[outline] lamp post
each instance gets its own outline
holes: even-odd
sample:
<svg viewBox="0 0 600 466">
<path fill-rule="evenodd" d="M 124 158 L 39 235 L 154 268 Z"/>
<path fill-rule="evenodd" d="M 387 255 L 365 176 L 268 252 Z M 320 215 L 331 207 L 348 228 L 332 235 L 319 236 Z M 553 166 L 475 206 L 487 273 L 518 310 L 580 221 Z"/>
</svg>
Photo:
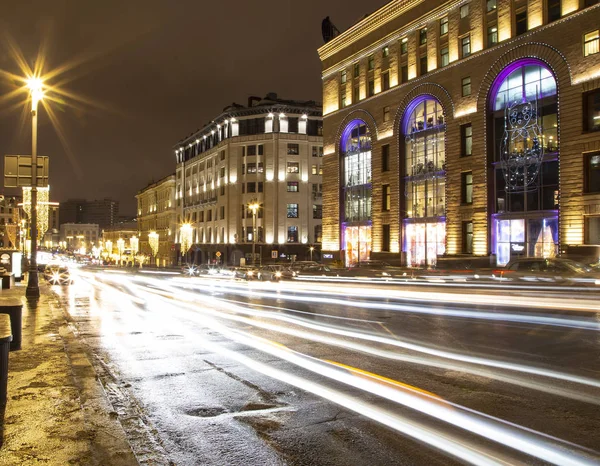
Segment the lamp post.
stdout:
<svg viewBox="0 0 600 466">
<path fill-rule="evenodd" d="M 43 86 L 42 81 L 38 78 L 31 78 L 27 80 L 27 86 L 30 92 L 32 107 L 31 111 L 32 121 L 32 143 L 31 166 L 32 173 L 31 202 L 31 258 L 29 268 L 28 285 L 25 293 L 27 298 L 39 298 L 40 295 L 39 286 L 37 264 L 37 115 L 38 103 L 43 97 Z"/>
<path fill-rule="evenodd" d="M 252 225 L 253 223 L 252 236 L 252 265 L 254 266 L 256 262 L 255 259 L 256 236 L 256 220 L 257 212 L 260 207 L 260 205 L 256 199 L 250 202 L 248 207 L 252 210 L 253 220 Z"/>
<path fill-rule="evenodd" d="M 313 260 L 313 256 L 314 246 L 310 246 L 309 250 L 310 252 L 310 258 L 311 262 Z"/>
</svg>

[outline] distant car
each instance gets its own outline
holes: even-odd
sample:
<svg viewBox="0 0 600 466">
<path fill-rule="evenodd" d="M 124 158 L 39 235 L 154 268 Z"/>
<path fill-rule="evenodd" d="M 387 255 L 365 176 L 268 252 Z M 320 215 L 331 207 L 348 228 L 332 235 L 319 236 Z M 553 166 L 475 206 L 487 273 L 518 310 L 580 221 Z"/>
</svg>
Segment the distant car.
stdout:
<svg viewBox="0 0 600 466">
<path fill-rule="evenodd" d="M 63 266 L 53 265 L 47 265 L 44 270 L 43 274 L 45 279 L 50 283 L 54 285 L 68 285 L 73 283 L 71 275 L 68 268 Z"/>
<path fill-rule="evenodd" d="M 246 280 L 253 280 L 257 279 L 257 275 L 258 269 L 254 267 L 246 266 L 241 266 L 235 268 L 233 273 L 235 278 Z"/>
<path fill-rule="evenodd" d="M 591 267 L 569 259 L 561 258 L 520 258 L 509 261 L 504 270 L 498 272 L 506 279 L 516 279 L 525 281 L 558 282 L 573 282 L 578 283 L 600 285 L 600 272 L 596 271 Z"/>
<path fill-rule="evenodd" d="M 282 267 L 278 265 L 267 265 L 260 267 L 257 271 L 257 280 L 279 281 L 282 277 Z"/>
</svg>

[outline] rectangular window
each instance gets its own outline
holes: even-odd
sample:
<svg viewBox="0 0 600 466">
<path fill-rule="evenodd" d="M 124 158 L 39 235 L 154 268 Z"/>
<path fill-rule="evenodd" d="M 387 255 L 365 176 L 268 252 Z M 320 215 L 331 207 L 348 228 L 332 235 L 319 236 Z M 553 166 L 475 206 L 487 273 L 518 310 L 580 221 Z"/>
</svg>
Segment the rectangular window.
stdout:
<svg viewBox="0 0 600 466">
<path fill-rule="evenodd" d="M 389 161 L 390 155 L 390 145 L 388 144 L 384 144 L 386 145 L 382 145 L 382 171 L 389 171 L 390 169 L 390 159 Z"/>
<path fill-rule="evenodd" d="M 583 97 L 584 119 L 584 129 L 587 131 L 600 131 L 600 88 L 589 93 L 585 93 Z"/>
<path fill-rule="evenodd" d="M 584 154 L 584 193 L 596 193 L 600 192 L 600 152 L 594 152 L 596 153 Z"/>
<path fill-rule="evenodd" d="M 287 204 L 287 218 L 298 218 L 298 204 Z"/>
<path fill-rule="evenodd" d="M 465 4 L 460 7 L 460 17 L 461 19 L 466 18 L 469 14 L 469 3 Z"/>
<path fill-rule="evenodd" d="M 369 97 L 373 96 L 375 92 L 374 81 L 375 80 L 369 80 L 368 85 L 368 93 Z"/>
<path fill-rule="evenodd" d="M 487 0 L 486 5 L 486 11 L 489 12 L 496 10 L 497 6 L 497 0 Z"/>
<path fill-rule="evenodd" d="M 548 23 L 553 22 L 561 18 L 561 0 L 547 0 L 547 5 Z"/>
<path fill-rule="evenodd" d="M 389 106 L 385 106 L 383 109 L 383 121 L 385 122 L 389 121 L 390 117 L 390 108 Z"/>
<path fill-rule="evenodd" d="M 299 192 L 299 183 L 297 182 L 287 182 L 287 192 Z"/>
<path fill-rule="evenodd" d="M 345 69 L 340 72 L 340 80 L 341 84 L 345 84 L 347 81 L 347 69 L 346 71 Z"/>
<path fill-rule="evenodd" d="M 287 162 L 287 173 L 299 173 L 299 162 Z"/>
<path fill-rule="evenodd" d="M 473 200 L 473 183 L 472 172 L 463 172 L 461 175 L 461 203 L 467 205 L 472 204 Z"/>
<path fill-rule="evenodd" d="M 389 56 L 389 48 L 388 46 L 384 46 L 382 50 L 382 55 L 384 58 Z"/>
<path fill-rule="evenodd" d="M 440 61 L 441 67 L 447 66 L 449 63 L 449 48 L 450 47 L 446 46 L 440 49 Z"/>
<path fill-rule="evenodd" d="M 258 192 L 261 193 L 263 192 L 263 182 L 258 182 Z"/>
<path fill-rule="evenodd" d="M 347 96 L 345 91 L 344 89 L 341 93 L 340 98 L 340 104 L 341 108 L 345 108 L 347 105 Z"/>
<path fill-rule="evenodd" d="M 257 152 L 256 151 L 256 146 L 254 145 L 249 145 L 251 146 L 247 146 L 247 155 L 250 156 L 255 156 Z"/>
<path fill-rule="evenodd" d="M 447 34 L 448 32 L 448 18 L 447 16 L 440 19 L 440 36 L 443 36 Z"/>
<path fill-rule="evenodd" d="M 600 216 L 585 216 L 585 225 L 584 229 L 585 233 L 584 238 L 584 244 L 591 244 L 595 245 L 600 244 Z"/>
<path fill-rule="evenodd" d="M 353 103 L 355 103 L 359 101 L 360 99 L 360 89 L 358 85 L 355 85 L 353 89 Z"/>
<path fill-rule="evenodd" d="M 408 37 L 407 39 L 406 37 L 401 39 L 401 53 L 402 55 L 407 54 L 408 50 Z"/>
<path fill-rule="evenodd" d="M 317 164 L 313 164 L 312 166 L 312 170 L 311 171 L 312 175 L 317 175 L 318 173 L 318 166 Z"/>
<path fill-rule="evenodd" d="M 527 16 L 527 9 L 524 9 L 516 13 L 516 35 L 520 35 L 526 32 L 527 32 L 528 25 Z"/>
<path fill-rule="evenodd" d="M 245 174 L 246 166 L 245 164 L 242 164 L 241 170 L 241 174 L 243 175 Z"/>
<path fill-rule="evenodd" d="M 293 144 L 289 143 L 287 146 L 287 154 L 290 155 L 299 155 L 299 144 Z"/>
<path fill-rule="evenodd" d="M 247 193 L 255 193 L 256 191 L 256 183 L 254 182 L 248 182 L 247 185 Z"/>
<path fill-rule="evenodd" d="M 225 176 L 225 167 L 221 167 L 220 170 L 220 178 L 226 177 Z"/>
<path fill-rule="evenodd" d="M 382 251 L 387 252 L 391 251 L 390 250 L 391 243 L 390 226 L 389 224 L 385 224 L 383 225 L 382 226 Z"/>
<path fill-rule="evenodd" d="M 225 150 L 221 150 L 220 153 L 220 159 L 221 161 L 225 160 Z"/>
<path fill-rule="evenodd" d="M 390 89 L 390 75 L 389 71 L 387 71 L 382 74 L 382 90 L 385 91 L 389 89 Z"/>
<path fill-rule="evenodd" d="M 461 126 L 461 156 L 465 157 L 472 155 L 472 127 L 471 123 L 469 123 Z"/>
<path fill-rule="evenodd" d="M 360 64 L 355 62 L 353 70 L 353 74 L 354 78 L 358 78 L 360 75 Z"/>
<path fill-rule="evenodd" d="M 257 170 L 256 165 L 256 163 L 248 163 L 246 166 L 246 173 L 249 174 L 256 174 Z"/>
<path fill-rule="evenodd" d="M 471 46 L 470 35 L 466 35 L 468 36 L 461 38 L 461 48 L 462 58 L 464 58 L 468 57 L 471 53 Z"/>
<path fill-rule="evenodd" d="M 322 205 L 318 204 L 313 204 L 313 219 L 322 219 Z"/>
<path fill-rule="evenodd" d="M 465 97 L 471 95 L 471 80 L 470 76 L 468 77 L 462 78 L 462 96 Z"/>
<path fill-rule="evenodd" d="M 401 68 L 401 82 L 404 83 L 408 81 L 408 67 L 407 65 L 403 65 Z"/>
<path fill-rule="evenodd" d="M 312 157 L 318 157 L 319 155 L 319 146 L 312 146 Z"/>
<path fill-rule="evenodd" d="M 225 219 L 225 206 L 221 206 L 220 209 L 220 219 L 223 220 Z"/>
<path fill-rule="evenodd" d="M 257 165 L 257 173 L 264 173 L 264 167 L 263 162 L 259 162 Z"/>
<path fill-rule="evenodd" d="M 210 210 L 206 211 L 207 213 L 207 220 L 208 222 L 212 221 L 212 209 L 208 209 Z"/>
<path fill-rule="evenodd" d="M 220 195 L 223 196 L 225 195 L 225 187 L 223 184 L 220 188 Z"/>
<path fill-rule="evenodd" d="M 489 26 L 487 30 L 487 43 L 488 47 L 492 47 L 498 43 L 498 30 L 497 26 Z"/>
<path fill-rule="evenodd" d="M 598 53 L 600 50 L 600 30 L 595 31 L 591 32 L 584 35 L 584 56 L 587 56 Z"/>
<path fill-rule="evenodd" d="M 420 57 L 420 75 L 424 75 L 427 74 L 428 70 L 428 68 L 427 55 L 423 55 L 425 56 Z"/>
<path fill-rule="evenodd" d="M 287 242 L 290 243 L 297 243 L 298 241 L 298 227 L 296 226 L 290 226 L 288 227 L 288 231 Z"/>
<path fill-rule="evenodd" d="M 368 70 L 370 71 L 374 70 L 374 56 L 372 55 L 371 54 L 368 58 Z"/>
<path fill-rule="evenodd" d="M 462 253 L 467 254 L 473 254 L 473 221 L 462 221 Z"/>
<path fill-rule="evenodd" d="M 385 211 L 390 211 L 391 207 L 391 192 L 390 185 L 386 184 L 382 186 L 383 190 L 382 191 L 382 210 Z"/>
<path fill-rule="evenodd" d="M 425 45 L 427 42 L 427 28 L 422 28 L 419 32 L 419 44 L 421 45 Z"/>
</svg>

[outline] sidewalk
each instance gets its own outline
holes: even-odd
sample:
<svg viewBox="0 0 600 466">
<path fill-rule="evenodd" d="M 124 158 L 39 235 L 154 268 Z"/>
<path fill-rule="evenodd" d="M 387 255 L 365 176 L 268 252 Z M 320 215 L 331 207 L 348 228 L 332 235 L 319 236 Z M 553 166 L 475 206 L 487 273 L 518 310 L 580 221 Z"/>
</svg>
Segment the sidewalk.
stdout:
<svg viewBox="0 0 600 466">
<path fill-rule="evenodd" d="M 0 452 L 0 465 L 23 465 L 38 464 L 63 465 L 107 465 L 126 466 L 138 464 L 115 413 L 107 398 L 83 347 L 68 326 L 66 317 L 50 290 L 44 283 L 40 284 L 41 297 L 36 305 L 29 305 L 25 297 L 26 282 L 21 282 L 11 289 L 0 291 L 0 302 L 7 297 L 21 299 L 23 303 L 22 350 L 10 353 L 7 403 L 3 427 L 4 442 Z"/>
</svg>

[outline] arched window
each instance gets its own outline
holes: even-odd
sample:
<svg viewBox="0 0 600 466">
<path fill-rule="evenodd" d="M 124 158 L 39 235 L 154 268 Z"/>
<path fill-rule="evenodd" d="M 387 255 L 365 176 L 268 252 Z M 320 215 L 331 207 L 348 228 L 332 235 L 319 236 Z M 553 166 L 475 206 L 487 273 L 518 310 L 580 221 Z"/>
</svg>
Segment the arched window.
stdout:
<svg viewBox="0 0 600 466">
<path fill-rule="evenodd" d="M 407 108 L 403 122 L 403 132 L 405 136 L 405 144 L 404 189 L 405 193 L 404 214 L 404 248 L 409 266 L 435 265 L 437 256 L 445 252 L 445 126 L 443 107 L 434 97 L 426 95 L 414 100 Z"/>
<path fill-rule="evenodd" d="M 345 128 L 340 141 L 342 193 L 343 204 L 342 214 L 342 235 L 343 247 L 346 252 L 346 264 L 352 265 L 370 258 L 371 244 L 371 195 L 372 191 L 371 178 L 371 135 L 368 127 L 363 120 L 354 120 Z"/>
<path fill-rule="evenodd" d="M 489 187 L 492 191 L 494 210 L 492 214 L 492 250 L 496 255 L 498 265 L 505 265 L 511 258 L 520 256 L 539 257 L 550 257 L 556 255 L 558 246 L 559 156 L 559 131 L 557 85 L 553 73 L 543 62 L 533 59 L 524 59 L 511 64 L 498 75 L 492 86 L 489 98 L 489 113 L 488 138 L 491 142 L 491 159 L 494 175 Z"/>
</svg>

